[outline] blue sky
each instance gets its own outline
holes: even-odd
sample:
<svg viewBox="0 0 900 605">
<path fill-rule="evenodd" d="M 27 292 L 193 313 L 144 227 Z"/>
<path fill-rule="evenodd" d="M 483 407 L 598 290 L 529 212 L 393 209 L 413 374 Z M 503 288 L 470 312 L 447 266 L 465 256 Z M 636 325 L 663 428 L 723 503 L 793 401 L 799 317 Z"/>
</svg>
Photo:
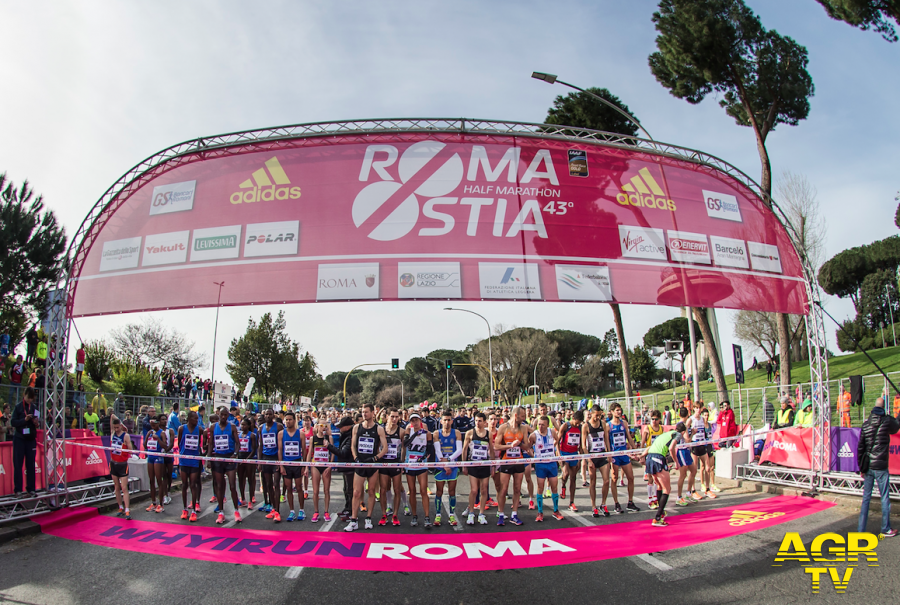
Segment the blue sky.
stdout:
<svg viewBox="0 0 900 605">
<path fill-rule="evenodd" d="M 654 1 L 489 2 L 180 2 L 159 0 L 153 3 L 109 2 L 1 3 L 0 69 L 5 91 L 0 100 L 4 126 L 0 144 L 0 169 L 16 182 L 28 179 L 72 235 L 93 204 L 116 179 L 141 160 L 170 145 L 199 136 L 285 124 L 377 117 L 467 117 L 540 122 L 555 96 L 567 90 L 530 79 L 532 70 L 549 72 L 577 85 L 607 87 L 624 101 L 656 139 L 698 149 L 723 158 L 758 180 L 760 168 L 752 131 L 736 126 L 711 97 L 696 107 L 671 96 L 650 74 L 646 57 L 655 50 Z M 900 45 L 829 19 L 815 0 L 761 0 L 747 2 L 768 26 L 808 47 L 815 90 L 809 118 L 796 127 L 780 126 L 768 139 L 774 174 L 786 169 L 806 176 L 816 188 L 827 226 L 826 256 L 894 234 L 900 123 L 895 104 L 900 92 Z M 317 358 L 323 374 L 365 363 L 409 358 L 439 348 L 460 348 L 485 336 L 486 328 L 476 317 L 442 312 L 441 302 L 297 304 L 286 308 L 290 334 Z M 607 305 L 491 302 L 465 304 L 497 325 L 571 329 L 600 336 L 613 325 Z M 210 309 L 168 312 L 165 321 L 188 335 L 211 354 L 215 311 Z M 223 377 L 228 343 L 245 330 L 247 320 L 273 308 L 228 308 L 220 313 L 216 376 Z M 678 314 L 678 309 L 634 306 L 622 308 L 628 342 L 635 345 L 650 327 Z M 138 319 L 134 315 L 78 320 L 78 330 L 86 340 L 104 336 L 111 327 Z M 730 350 L 733 312 L 718 312 L 724 350 Z M 853 313 L 851 302 L 828 297 L 828 309 L 840 319 Z M 833 329 L 829 328 L 830 347 L 835 350 Z"/>
</svg>

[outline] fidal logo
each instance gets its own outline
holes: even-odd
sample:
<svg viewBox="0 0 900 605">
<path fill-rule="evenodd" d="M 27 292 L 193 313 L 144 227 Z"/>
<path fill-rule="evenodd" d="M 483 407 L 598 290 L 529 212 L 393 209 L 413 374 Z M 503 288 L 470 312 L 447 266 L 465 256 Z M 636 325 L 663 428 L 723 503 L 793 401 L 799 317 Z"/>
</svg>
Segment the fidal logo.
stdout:
<svg viewBox="0 0 900 605">
<path fill-rule="evenodd" d="M 291 182 L 276 157 L 274 156 L 265 162 L 263 167 L 253 172 L 251 177 L 243 182 L 238 186 L 244 191 L 236 191 L 231 194 L 230 200 L 232 204 L 251 203 L 262 201 L 297 199 L 301 197 L 301 188 L 296 186 L 291 187 Z"/>
<path fill-rule="evenodd" d="M 615 197 L 620 205 L 630 205 L 640 207 L 652 208 L 675 211 L 676 206 L 673 200 L 667 199 L 665 193 L 647 168 L 643 168 L 638 171 L 638 175 L 630 179 L 631 183 L 622 185 L 622 190 L 626 193 L 620 193 Z"/>
<path fill-rule="evenodd" d="M 500 284 L 506 284 L 510 282 L 519 282 L 522 281 L 518 278 L 513 276 L 514 270 L 515 272 L 515 267 L 508 267 L 501 280 Z"/>
</svg>

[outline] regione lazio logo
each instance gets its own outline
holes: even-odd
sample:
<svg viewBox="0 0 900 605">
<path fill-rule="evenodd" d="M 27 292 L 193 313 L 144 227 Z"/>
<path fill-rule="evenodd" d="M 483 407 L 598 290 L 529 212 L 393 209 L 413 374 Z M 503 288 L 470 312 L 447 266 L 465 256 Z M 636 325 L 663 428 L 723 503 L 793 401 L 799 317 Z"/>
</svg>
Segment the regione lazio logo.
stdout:
<svg viewBox="0 0 900 605">
<path fill-rule="evenodd" d="M 398 298 L 409 299 L 421 299 L 425 298 L 448 299 L 461 298 L 460 263 L 398 263 L 398 270 L 399 279 Z"/>
<path fill-rule="evenodd" d="M 158 186 L 154 187 L 149 215 L 150 216 L 168 213 L 193 210 L 192 208 L 196 186 L 196 181 L 190 181 Z"/>
<path fill-rule="evenodd" d="M 479 263 L 479 271 L 480 293 L 482 298 L 542 300 L 539 276 L 539 269 L 537 264 L 501 263 Z"/>
<path fill-rule="evenodd" d="M 99 271 L 108 271 L 137 268 L 140 254 L 142 238 L 139 236 L 126 239 L 109 241 L 105 242 L 103 246 Z"/>
<path fill-rule="evenodd" d="M 557 264 L 555 267 L 558 295 L 559 300 L 582 301 L 595 301 L 606 302 L 612 300 L 611 284 L 608 266 L 582 266 Z"/>
<path fill-rule="evenodd" d="M 704 199 L 706 210 L 709 217 L 723 219 L 742 223 L 742 219 L 737 198 L 735 196 L 711 191 L 703 190 L 702 192 Z"/>
<path fill-rule="evenodd" d="M 667 261 L 664 233 L 662 229 L 658 229 L 623 225 L 619 225 L 619 237 L 623 257 Z"/>
<path fill-rule="evenodd" d="M 370 300 L 379 298 L 379 263 L 358 263 L 356 264 L 322 264 L 318 265 L 317 290 L 317 300 Z"/>
<path fill-rule="evenodd" d="M 467 217 L 466 236 L 489 235 L 496 237 L 514 237 L 525 231 L 532 231 L 542 238 L 548 237 L 537 197 L 558 197 L 560 190 L 527 185 L 534 179 L 546 179 L 550 185 L 560 185 L 548 149 L 537 149 L 521 176 L 519 172 L 521 147 L 500 147 L 503 154 L 492 164 L 485 146 L 471 146 L 467 168 L 460 154 L 439 141 L 423 141 L 411 145 L 400 154 L 396 146 L 388 145 L 371 145 L 367 147 L 359 176 L 360 182 L 369 182 L 356 196 L 353 202 L 351 214 L 355 226 L 365 232 L 368 238 L 379 241 L 394 241 L 412 232 L 420 220 L 420 211 L 427 223 L 416 232 L 418 236 L 440 236 L 450 233 L 456 226 L 457 218 Z M 521 208 L 510 223 L 507 217 L 508 200 L 503 195 L 520 197 Z M 515 186 L 482 184 L 499 181 L 503 177 Z M 478 195 L 474 197 L 449 196 L 453 192 Z M 479 225 L 488 221 L 492 226 L 480 233 Z M 464 212 L 452 212 L 454 206 L 467 206 Z M 464 179 L 479 184 L 463 186 Z M 554 209 L 561 203 L 567 208 L 566 202 L 555 202 Z M 481 222 L 482 213 L 487 220 Z"/>
<path fill-rule="evenodd" d="M 191 231 L 180 231 L 168 233 L 149 235 L 145 238 L 142 255 L 142 266 L 154 266 L 170 264 L 183 263 L 187 261 L 188 243 Z"/>
<path fill-rule="evenodd" d="M 291 186 L 291 182 L 281 165 L 277 157 L 273 157 L 265 161 L 263 166 L 253 172 L 251 177 L 240 183 L 239 190 L 231 194 L 230 200 L 232 204 L 251 203 L 263 201 L 298 199 L 301 195 L 301 188 L 297 186 Z"/>
</svg>

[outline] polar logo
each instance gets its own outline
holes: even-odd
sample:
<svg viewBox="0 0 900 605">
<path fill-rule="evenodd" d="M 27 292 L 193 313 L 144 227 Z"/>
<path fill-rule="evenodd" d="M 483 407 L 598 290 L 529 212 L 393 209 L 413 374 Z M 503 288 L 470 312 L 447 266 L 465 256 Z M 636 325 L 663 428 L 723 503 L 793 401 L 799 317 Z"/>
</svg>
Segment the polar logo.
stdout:
<svg viewBox="0 0 900 605">
<path fill-rule="evenodd" d="M 372 145 L 367 148 L 360 173 L 360 181 L 367 181 L 372 169 L 382 180 L 364 187 L 355 198 L 352 208 L 352 220 L 357 228 L 361 227 L 373 214 L 388 203 L 397 205 L 388 215 L 367 234 L 368 238 L 380 241 L 392 241 L 407 235 L 415 226 L 419 217 L 419 201 L 416 195 L 428 198 L 439 198 L 453 191 L 461 184 L 463 175 L 463 160 L 455 153 L 447 159 L 436 158 L 446 145 L 436 141 L 422 141 L 412 145 L 403 152 L 399 159 L 398 171 L 401 182 L 397 183 L 385 168 L 398 160 L 396 147 L 385 145 Z M 398 203 L 395 194 L 426 166 L 433 171 L 417 188 Z M 425 215 L 432 214 L 433 206 L 440 203 L 441 199 L 432 199 L 425 203 Z M 376 159 L 376 153 L 388 156 L 384 159 Z"/>
</svg>

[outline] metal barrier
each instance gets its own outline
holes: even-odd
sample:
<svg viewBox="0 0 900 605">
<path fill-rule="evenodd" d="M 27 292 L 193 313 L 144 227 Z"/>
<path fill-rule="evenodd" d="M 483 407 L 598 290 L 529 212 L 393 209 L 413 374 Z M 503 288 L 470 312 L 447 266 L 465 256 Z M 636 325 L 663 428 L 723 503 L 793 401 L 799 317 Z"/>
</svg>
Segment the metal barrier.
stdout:
<svg viewBox="0 0 900 605">
<path fill-rule="evenodd" d="M 8 497 L 0 498 L 0 523 L 30 517 L 59 509 L 58 500 L 66 498 L 63 494 L 58 494 L 53 491 L 40 492 L 34 496 L 22 498 Z M 67 506 L 87 504 L 115 498 L 114 484 L 112 480 L 95 483 L 68 487 Z M 129 477 L 128 488 L 129 494 L 140 492 L 140 479 L 136 477 Z"/>
<path fill-rule="evenodd" d="M 773 484 L 808 489 L 815 475 L 814 471 L 777 466 L 767 466 L 752 464 L 737 466 L 737 475 L 738 479 L 763 482 Z M 822 491 L 858 496 L 863 496 L 863 478 L 857 473 L 828 472 L 821 474 L 822 482 L 818 489 Z M 891 477 L 889 485 L 890 499 L 900 501 L 900 477 Z"/>
</svg>

